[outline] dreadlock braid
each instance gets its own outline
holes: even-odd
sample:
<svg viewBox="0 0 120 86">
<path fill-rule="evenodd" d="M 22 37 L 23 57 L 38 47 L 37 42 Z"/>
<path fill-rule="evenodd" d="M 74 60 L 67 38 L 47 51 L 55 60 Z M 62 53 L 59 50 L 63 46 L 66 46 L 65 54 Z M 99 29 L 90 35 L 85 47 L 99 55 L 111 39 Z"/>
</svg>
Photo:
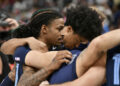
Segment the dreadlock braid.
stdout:
<svg viewBox="0 0 120 86">
<path fill-rule="evenodd" d="M 34 12 L 28 24 L 27 25 L 23 25 L 19 26 L 20 27 L 13 32 L 13 37 L 18 38 L 23 38 L 32 36 L 36 38 L 38 38 L 40 34 L 41 26 L 44 25 L 49 25 L 53 20 L 58 18 L 62 18 L 62 15 L 58 14 L 60 13 L 56 11 L 51 9 L 39 9 L 41 10 L 36 10 L 38 11 Z"/>
</svg>

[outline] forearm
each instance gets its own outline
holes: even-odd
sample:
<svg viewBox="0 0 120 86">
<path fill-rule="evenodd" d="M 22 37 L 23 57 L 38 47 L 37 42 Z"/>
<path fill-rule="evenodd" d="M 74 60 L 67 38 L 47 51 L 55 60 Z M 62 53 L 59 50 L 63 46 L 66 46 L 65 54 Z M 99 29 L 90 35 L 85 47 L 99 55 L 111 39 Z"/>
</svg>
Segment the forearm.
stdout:
<svg viewBox="0 0 120 86">
<path fill-rule="evenodd" d="M 120 44 L 120 29 L 115 30 L 111 31 L 96 38 L 94 41 L 96 42 L 99 50 L 99 52 L 104 51 L 106 52 L 107 50 L 110 49 Z M 97 41 L 97 42 L 96 41 Z"/>
<path fill-rule="evenodd" d="M 48 85 L 44 85 L 47 86 L 76 86 L 76 84 L 72 84 L 72 81 L 74 83 L 72 80 L 71 82 L 67 82 L 60 84 Z"/>
<path fill-rule="evenodd" d="M 86 58 L 84 59 L 88 62 L 92 62 L 89 64 L 94 64 L 92 63 L 97 62 L 95 61 L 99 59 L 99 57 L 102 57 L 107 51 L 108 50 L 120 44 L 120 29 L 117 30 L 114 30 L 104 34 L 100 36 L 99 36 L 92 41 L 86 50 L 87 54 L 86 52 L 88 58 Z"/>
<path fill-rule="evenodd" d="M 92 67 L 83 75 L 79 78 L 73 81 L 72 85 L 71 86 L 101 86 L 103 83 L 105 79 L 105 71 L 106 73 L 105 67 L 103 67 L 97 66 L 99 67 L 95 66 L 97 67 Z M 76 85 L 74 85 L 74 84 L 75 84 Z"/>
<path fill-rule="evenodd" d="M 49 65 L 55 57 L 57 53 L 57 51 L 52 51 L 44 53 L 38 52 L 40 51 L 33 50 L 29 52 L 28 53 L 25 58 L 25 64 L 29 66 L 36 67 L 34 68 L 40 69 Z"/>
<path fill-rule="evenodd" d="M 26 76 L 28 77 L 26 78 L 25 79 L 26 75 L 24 74 L 25 75 L 20 78 L 24 77 L 23 80 L 20 80 L 18 84 L 18 86 L 39 86 L 39 84 L 47 78 L 52 72 L 52 70 L 48 69 L 43 69 L 45 68 L 41 69 L 37 72 L 31 75 L 28 75 L 31 77 Z"/>
<path fill-rule="evenodd" d="M 77 58 L 77 66 L 81 69 L 79 73 L 80 76 L 90 67 L 98 60 L 107 52 L 107 50 L 116 46 L 119 44 L 120 44 L 120 29 L 116 30 L 115 30 L 102 35 L 94 39 L 89 45 L 86 50 L 82 51 L 81 55 L 80 53 L 78 60 Z"/>
<path fill-rule="evenodd" d="M 3 69 L 2 64 L 2 60 L 0 55 L 0 76 L 2 73 L 2 67 Z"/>
<path fill-rule="evenodd" d="M 13 55 L 15 50 L 17 47 L 25 45 L 27 43 L 26 38 L 22 38 L 18 39 L 16 38 L 15 38 L 8 40 L 8 41 L 3 43 L 1 47 L 1 50 L 4 54 Z"/>
<path fill-rule="evenodd" d="M 101 86 L 103 83 L 105 79 L 105 68 L 103 67 L 97 66 L 93 66 L 95 67 L 91 67 L 84 75 L 77 79 L 73 81 L 68 82 L 61 84 L 47 85 L 44 86 Z"/>
</svg>

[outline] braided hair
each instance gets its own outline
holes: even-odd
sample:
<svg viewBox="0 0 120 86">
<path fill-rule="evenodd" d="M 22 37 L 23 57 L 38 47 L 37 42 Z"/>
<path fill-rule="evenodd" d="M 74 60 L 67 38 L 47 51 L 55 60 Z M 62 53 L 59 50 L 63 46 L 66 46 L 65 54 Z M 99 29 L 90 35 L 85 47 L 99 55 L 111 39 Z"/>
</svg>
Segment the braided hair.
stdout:
<svg viewBox="0 0 120 86">
<path fill-rule="evenodd" d="M 13 37 L 16 38 L 24 38 L 32 36 L 36 38 L 38 38 L 40 35 L 41 26 L 44 25 L 48 25 L 54 20 L 60 18 L 62 18 L 62 15 L 58 12 L 54 10 L 50 9 L 39 9 L 41 10 L 36 10 L 38 11 L 34 12 L 28 24 L 19 26 L 13 33 Z"/>
</svg>

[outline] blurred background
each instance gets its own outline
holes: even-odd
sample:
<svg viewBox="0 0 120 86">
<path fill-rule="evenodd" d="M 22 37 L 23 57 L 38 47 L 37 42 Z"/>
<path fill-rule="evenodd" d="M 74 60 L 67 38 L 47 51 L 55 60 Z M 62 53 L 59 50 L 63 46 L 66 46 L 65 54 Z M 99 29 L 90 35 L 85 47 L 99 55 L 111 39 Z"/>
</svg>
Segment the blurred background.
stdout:
<svg viewBox="0 0 120 86">
<path fill-rule="evenodd" d="M 120 0 L 0 0 L 0 8 L 1 8 L 7 11 L 11 17 L 16 19 L 17 21 L 21 20 L 26 22 L 30 18 L 32 14 L 36 9 L 45 8 L 51 8 L 55 9 L 59 11 L 64 15 L 65 15 L 66 9 L 67 8 L 72 7 L 70 6 L 74 6 L 81 3 L 86 5 L 90 5 L 95 6 L 101 10 L 107 17 L 107 18 L 104 23 L 105 23 L 105 25 L 106 31 L 120 27 Z"/>
</svg>

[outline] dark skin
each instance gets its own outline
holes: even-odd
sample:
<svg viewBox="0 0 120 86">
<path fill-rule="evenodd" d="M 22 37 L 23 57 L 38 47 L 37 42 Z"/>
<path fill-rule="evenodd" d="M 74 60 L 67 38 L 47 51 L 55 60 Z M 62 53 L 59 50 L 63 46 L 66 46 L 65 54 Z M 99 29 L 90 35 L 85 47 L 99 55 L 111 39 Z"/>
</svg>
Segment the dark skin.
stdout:
<svg viewBox="0 0 120 86">
<path fill-rule="evenodd" d="M 50 65 L 46 67 L 42 68 L 39 70 L 33 69 L 35 68 L 29 67 L 27 66 L 24 70 L 24 72 L 21 77 L 19 81 L 18 86 L 29 86 L 27 85 L 32 86 L 38 86 L 42 81 L 46 80 L 48 76 L 61 66 L 62 63 L 69 63 L 69 60 L 64 58 L 67 57 L 70 59 L 72 58 L 67 56 L 68 55 L 66 51 L 59 51 L 59 52 L 54 59 Z"/>
<path fill-rule="evenodd" d="M 65 59 L 65 57 L 67 57 L 70 59 L 71 59 L 72 55 L 71 53 L 71 57 L 69 57 L 68 56 L 68 51 L 64 50 L 65 51 L 59 51 L 59 52 L 53 60 L 51 64 L 50 65 L 40 69 L 39 70 L 32 67 L 26 66 L 23 67 L 23 71 L 24 70 L 22 75 L 18 83 L 18 86 L 29 86 L 27 85 L 32 86 L 38 86 L 42 81 L 46 80 L 48 76 L 61 66 L 62 63 L 69 63 L 69 60 Z M 8 75 L 10 79 L 14 82 L 15 80 L 15 65 L 14 67 L 10 73 Z"/>
<path fill-rule="evenodd" d="M 2 61 L 0 56 L 0 76 L 2 73 Z"/>
<path fill-rule="evenodd" d="M 18 82 L 18 86 L 36 86 L 40 84 L 41 82 L 42 81 L 46 79 L 53 71 L 59 68 L 61 64 L 65 62 L 70 62 L 67 60 L 63 58 L 68 57 L 70 60 L 72 56 L 73 55 L 69 52 L 68 54 L 68 51 L 64 51 L 66 50 L 59 52 L 61 51 L 59 51 L 56 56 L 56 58 L 55 56 L 53 61 L 52 59 L 52 63 L 50 66 L 48 63 L 49 66 L 39 69 L 41 70 L 36 71 L 36 69 L 28 67 L 23 66 L 25 67 L 23 74 L 20 79 L 19 84 Z M 64 26 L 64 22 L 63 19 L 59 18 L 61 19 L 57 19 L 53 21 L 55 22 L 51 23 L 51 25 L 47 26 L 43 25 L 41 29 L 41 34 L 40 38 L 37 39 L 40 40 L 44 42 L 47 44 L 53 44 L 57 43 L 55 44 L 60 44 L 61 42 L 62 41 L 57 39 L 61 39 L 61 34 L 60 32 Z M 10 77 L 12 78 L 14 77 L 13 73 L 14 72 L 10 73 Z M 38 80 L 34 80 L 35 77 L 37 77 L 36 79 Z M 50 42 L 52 38 L 53 42 Z M 49 43 L 46 43 L 47 41 Z M 12 79 L 13 81 L 15 80 L 13 79 Z M 32 75 L 34 76 L 29 76 Z M 49 42 L 48 40 L 49 38 Z M 49 47 L 48 45 L 47 47 Z M 45 64 L 47 64 L 46 62 Z"/>
</svg>

